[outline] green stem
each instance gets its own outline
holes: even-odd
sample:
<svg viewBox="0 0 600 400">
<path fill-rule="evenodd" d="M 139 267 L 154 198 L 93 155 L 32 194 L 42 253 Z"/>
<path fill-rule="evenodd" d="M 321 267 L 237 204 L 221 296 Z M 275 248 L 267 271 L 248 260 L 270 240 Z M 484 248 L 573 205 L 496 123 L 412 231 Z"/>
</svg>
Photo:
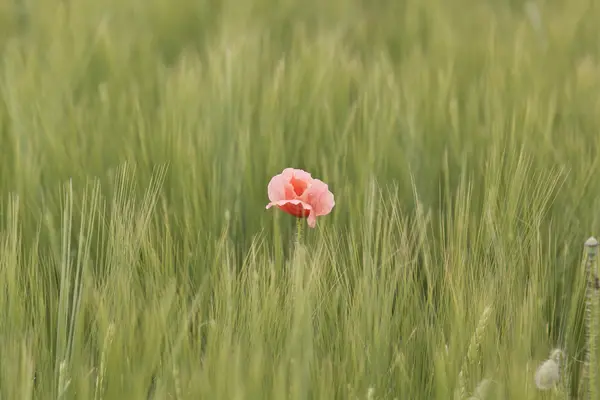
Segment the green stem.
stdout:
<svg viewBox="0 0 600 400">
<path fill-rule="evenodd" d="M 301 244 L 302 240 L 303 226 L 303 219 L 299 218 L 297 218 L 297 229 L 296 242 L 297 246 Z"/>
</svg>

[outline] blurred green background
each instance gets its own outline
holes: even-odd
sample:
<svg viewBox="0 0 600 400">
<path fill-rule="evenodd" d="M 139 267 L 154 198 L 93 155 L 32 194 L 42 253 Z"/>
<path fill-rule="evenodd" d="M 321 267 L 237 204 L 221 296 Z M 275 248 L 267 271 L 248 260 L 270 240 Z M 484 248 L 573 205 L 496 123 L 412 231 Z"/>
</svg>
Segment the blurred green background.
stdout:
<svg viewBox="0 0 600 400">
<path fill-rule="evenodd" d="M 14 191 L 38 205 L 41 191 L 49 202 L 52 190 L 67 179 L 106 178 L 125 160 L 137 165 L 141 180 L 156 166 L 169 163 L 165 192 L 174 213 L 193 219 L 208 232 L 220 228 L 226 209 L 230 212 L 236 243 L 243 247 L 258 230 L 271 227 L 271 216 L 262 212 L 269 177 L 290 166 L 306 169 L 329 183 L 340 200 L 330 222 L 349 226 L 363 207 L 364 193 L 374 179 L 381 185 L 396 184 L 405 208 L 414 206 L 413 186 L 426 208 L 441 209 L 445 193 L 454 193 L 462 175 L 472 183 L 474 200 L 484 198 L 487 168 L 510 186 L 513 160 L 523 156 L 537 173 L 560 170 L 562 186 L 550 218 L 562 226 L 560 241 L 579 244 L 597 223 L 598 183 L 591 177 L 598 158 L 598 34 L 595 28 L 599 9 L 592 1 L 547 1 L 537 4 L 539 22 L 528 16 L 527 2 L 455 1 L 209 1 L 108 1 L 51 1 L 16 0 L 3 2 L 0 9 L 1 93 L 0 111 L 2 152 L 0 182 L 3 193 Z M 482 212 L 474 201 L 472 213 Z"/>
</svg>

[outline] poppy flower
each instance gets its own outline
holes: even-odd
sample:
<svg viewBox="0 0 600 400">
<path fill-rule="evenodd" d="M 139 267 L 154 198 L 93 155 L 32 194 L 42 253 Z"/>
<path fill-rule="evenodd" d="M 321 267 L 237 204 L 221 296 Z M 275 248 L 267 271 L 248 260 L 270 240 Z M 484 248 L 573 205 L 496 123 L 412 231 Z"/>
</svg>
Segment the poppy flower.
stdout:
<svg viewBox="0 0 600 400">
<path fill-rule="evenodd" d="M 307 218 L 308 225 L 313 229 L 316 225 L 316 217 L 323 216 L 329 214 L 335 205 L 334 196 L 325 183 L 318 179 L 312 178 L 310 173 L 300 169 L 286 168 L 282 173 L 273 177 L 268 184 L 268 195 L 270 202 L 266 207 L 266 210 L 274 206 L 287 213 L 298 218 Z"/>
</svg>

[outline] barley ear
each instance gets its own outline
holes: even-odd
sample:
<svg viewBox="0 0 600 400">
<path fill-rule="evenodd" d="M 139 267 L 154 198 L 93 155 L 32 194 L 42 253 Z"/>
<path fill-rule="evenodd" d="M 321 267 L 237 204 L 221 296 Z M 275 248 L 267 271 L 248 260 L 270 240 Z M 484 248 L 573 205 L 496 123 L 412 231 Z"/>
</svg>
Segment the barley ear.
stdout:
<svg viewBox="0 0 600 400">
<path fill-rule="evenodd" d="M 104 378 L 106 370 L 106 365 L 107 353 L 110 346 L 112 342 L 113 337 L 115 328 L 113 323 L 111 323 L 108 328 L 104 341 L 103 347 L 101 355 L 100 364 L 97 374 L 95 387 L 94 398 L 96 400 L 101 400 L 103 395 L 102 391 L 103 391 Z"/>
<path fill-rule="evenodd" d="M 584 243 L 587 251 L 586 268 L 587 281 L 586 290 L 585 322 L 586 330 L 586 349 L 585 370 L 588 380 L 588 400 L 596 400 L 599 398 L 598 387 L 598 364 L 596 339 L 599 325 L 598 320 L 599 316 L 597 255 L 599 242 L 593 237 L 591 237 Z"/>
<path fill-rule="evenodd" d="M 478 324 L 469 344 L 466 356 L 461 367 L 458 377 L 458 398 L 466 400 L 469 392 L 467 388 L 468 382 L 469 381 L 468 376 L 470 366 L 479 360 L 479 350 L 492 309 L 489 305 L 484 310 L 479 320 Z"/>
</svg>

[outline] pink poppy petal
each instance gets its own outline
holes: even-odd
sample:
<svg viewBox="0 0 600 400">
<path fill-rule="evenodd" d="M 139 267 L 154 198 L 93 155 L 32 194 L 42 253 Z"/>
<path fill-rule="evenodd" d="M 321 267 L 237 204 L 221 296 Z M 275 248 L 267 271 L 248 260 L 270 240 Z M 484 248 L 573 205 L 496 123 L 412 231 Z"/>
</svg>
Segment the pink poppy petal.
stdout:
<svg viewBox="0 0 600 400">
<path fill-rule="evenodd" d="M 290 179 L 294 176 L 294 173 L 295 169 L 293 168 L 285 168 L 280 175 L 283 176 L 289 180 Z"/>
<path fill-rule="evenodd" d="M 316 206 L 317 208 L 315 211 L 318 216 L 323 216 L 329 214 L 335 206 L 335 201 L 333 193 L 329 190 L 322 192 L 319 197 L 318 202 Z"/>
<path fill-rule="evenodd" d="M 307 220 L 308 226 L 311 228 L 315 228 L 316 224 L 316 213 L 313 211 L 315 210 L 311 210 Z"/>
<path fill-rule="evenodd" d="M 295 199 L 293 200 L 282 200 L 269 203 L 266 208 L 268 209 L 273 206 L 276 206 L 283 211 L 291 215 L 301 218 L 306 217 L 310 214 L 314 213 L 312 207 L 308 204 L 300 200 Z"/>
<path fill-rule="evenodd" d="M 294 189 L 289 180 L 284 175 L 280 174 L 273 177 L 270 181 L 268 185 L 268 197 L 271 202 L 276 201 L 292 198 L 294 198 Z"/>
<path fill-rule="evenodd" d="M 318 179 L 314 179 L 310 186 L 303 194 L 302 199 L 312 206 L 317 216 L 321 216 L 329 214 L 335 205 L 334 196 L 328 189 L 328 185 Z"/>
<path fill-rule="evenodd" d="M 313 179 L 310 173 L 301 169 L 293 169 L 293 175 L 295 179 L 307 182 L 308 183 L 313 180 Z"/>
</svg>

